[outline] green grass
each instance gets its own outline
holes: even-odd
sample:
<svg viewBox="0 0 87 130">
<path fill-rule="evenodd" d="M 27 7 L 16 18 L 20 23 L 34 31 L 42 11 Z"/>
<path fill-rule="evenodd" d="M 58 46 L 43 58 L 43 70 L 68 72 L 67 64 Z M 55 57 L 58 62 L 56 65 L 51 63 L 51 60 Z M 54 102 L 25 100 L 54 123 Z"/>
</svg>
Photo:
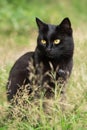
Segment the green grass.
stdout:
<svg viewBox="0 0 87 130">
<path fill-rule="evenodd" d="M 19 0 L 12 1 L 8 0 L 1 0 L 0 3 L 0 130 L 86 130 L 87 128 L 87 47 L 86 42 L 87 44 L 87 28 L 86 30 L 87 22 L 87 8 L 86 10 L 87 1 L 85 0 L 79 2 L 78 0 L 66 1 L 64 0 L 60 1 L 56 0 L 55 2 L 52 0 L 41 0 L 43 1 L 35 0 L 31 1 L 21 0 L 21 4 Z M 35 46 L 36 46 L 37 28 L 35 22 L 35 18 L 36 16 L 49 23 L 57 24 L 65 17 L 70 17 L 74 31 L 75 50 L 74 55 L 74 66 L 71 77 L 67 85 L 67 89 L 66 93 L 67 97 L 66 101 L 64 103 L 65 107 L 65 111 L 63 112 L 61 111 L 59 101 L 59 97 L 54 100 L 47 100 L 46 99 L 48 108 L 49 114 L 45 113 L 42 106 L 43 100 L 44 99 L 38 100 L 38 106 L 33 102 L 29 102 L 26 97 L 27 104 L 28 105 L 24 107 L 19 105 L 17 108 L 16 106 L 13 108 L 9 108 L 9 104 L 7 103 L 6 96 L 6 89 L 5 87 L 7 80 L 9 72 L 16 59 L 28 51 L 34 50 Z M 9 113 L 11 112 L 13 113 L 12 118 L 8 117 L 8 113 Z M 22 118 L 25 114 L 27 117 L 27 121 Z M 38 119 L 38 114 L 39 116 L 40 119 Z"/>
</svg>

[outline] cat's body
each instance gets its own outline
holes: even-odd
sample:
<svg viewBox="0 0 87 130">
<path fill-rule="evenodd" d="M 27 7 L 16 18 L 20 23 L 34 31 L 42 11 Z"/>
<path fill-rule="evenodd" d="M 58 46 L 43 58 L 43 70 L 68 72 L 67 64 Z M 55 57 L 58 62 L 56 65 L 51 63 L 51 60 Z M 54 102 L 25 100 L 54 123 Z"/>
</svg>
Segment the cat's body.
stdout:
<svg viewBox="0 0 87 130">
<path fill-rule="evenodd" d="M 65 81 L 67 80 L 67 76 L 69 77 L 71 73 L 73 65 L 73 55 L 74 45 L 73 41 L 71 24 L 68 18 L 66 18 L 62 21 L 60 25 L 49 25 L 44 23 L 37 18 L 36 17 L 36 21 L 39 29 L 39 35 L 37 39 L 37 46 L 35 51 L 33 52 L 28 52 L 18 59 L 12 68 L 10 72 L 8 86 L 7 84 L 8 96 L 7 94 L 8 100 L 11 100 L 16 93 L 18 88 L 22 86 L 23 82 L 24 84 L 28 84 L 30 82 L 28 76 L 29 78 L 29 61 L 30 63 L 32 58 L 33 60 L 33 65 L 36 70 L 36 74 L 37 72 L 38 74 L 40 69 L 42 70 L 42 75 L 44 75 L 46 72 L 50 70 L 50 64 L 48 63 L 51 63 L 54 69 L 55 72 L 56 70 L 56 79 L 58 80 L 59 77 L 62 77 Z M 46 82 L 47 81 L 50 87 L 53 87 L 53 85 L 51 82 L 49 77 L 45 77 L 43 76 L 43 78 L 42 82 Z M 39 67 L 41 67 L 40 65 L 42 64 L 42 68 Z"/>
</svg>

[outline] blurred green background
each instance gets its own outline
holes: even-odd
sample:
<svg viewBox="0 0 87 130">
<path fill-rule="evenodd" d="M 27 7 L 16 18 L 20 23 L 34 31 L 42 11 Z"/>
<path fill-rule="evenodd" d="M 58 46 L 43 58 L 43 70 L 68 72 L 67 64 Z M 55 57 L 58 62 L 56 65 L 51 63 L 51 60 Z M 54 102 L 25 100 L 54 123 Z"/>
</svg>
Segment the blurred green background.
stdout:
<svg viewBox="0 0 87 130">
<path fill-rule="evenodd" d="M 0 33 L 4 33 L 8 34 L 13 32 L 15 31 L 19 33 L 19 34 L 23 33 L 24 34 L 28 32 L 31 32 L 31 30 L 36 28 L 35 21 L 35 17 L 38 17 L 47 22 L 52 23 L 58 24 L 59 21 L 65 17 L 69 17 L 71 20 L 75 28 L 76 27 L 80 27 L 81 24 L 87 24 L 87 0 L 52 0 L 0 0 Z"/>
</svg>

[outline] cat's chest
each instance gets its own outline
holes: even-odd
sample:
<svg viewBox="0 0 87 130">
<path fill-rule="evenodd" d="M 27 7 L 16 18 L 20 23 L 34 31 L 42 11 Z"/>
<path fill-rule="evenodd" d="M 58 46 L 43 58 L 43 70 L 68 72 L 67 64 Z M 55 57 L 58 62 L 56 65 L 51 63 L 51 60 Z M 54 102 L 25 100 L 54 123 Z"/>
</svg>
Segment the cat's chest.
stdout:
<svg viewBox="0 0 87 130">
<path fill-rule="evenodd" d="M 41 54 L 35 53 L 35 65 L 39 67 L 35 69 L 37 69 L 41 71 L 41 69 L 43 74 L 48 71 L 52 70 L 56 71 L 57 67 L 58 69 L 60 65 L 60 61 L 57 59 L 52 59 L 45 56 Z M 36 50 L 36 52 L 37 52 L 37 51 Z"/>
<path fill-rule="evenodd" d="M 58 67 L 59 69 L 59 62 L 54 61 L 50 60 L 46 61 L 48 60 L 44 60 L 42 63 L 43 71 L 44 74 L 46 71 L 51 71 L 52 70 L 56 71 L 57 69 Z"/>
</svg>

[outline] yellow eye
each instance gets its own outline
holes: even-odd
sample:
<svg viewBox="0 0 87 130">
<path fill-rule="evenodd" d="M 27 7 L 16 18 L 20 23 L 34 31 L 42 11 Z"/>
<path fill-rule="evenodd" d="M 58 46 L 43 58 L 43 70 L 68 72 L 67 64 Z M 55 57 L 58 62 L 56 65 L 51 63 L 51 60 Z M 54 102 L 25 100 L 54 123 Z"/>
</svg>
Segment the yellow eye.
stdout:
<svg viewBox="0 0 87 130">
<path fill-rule="evenodd" d="M 60 42 L 59 38 L 58 40 L 57 38 L 55 41 L 54 39 L 54 44 L 59 44 Z"/>
<path fill-rule="evenodd" d="M 46 44 L 46 40 L 41 40 L 42 45 L 43 44 Z"/>
</svg>

